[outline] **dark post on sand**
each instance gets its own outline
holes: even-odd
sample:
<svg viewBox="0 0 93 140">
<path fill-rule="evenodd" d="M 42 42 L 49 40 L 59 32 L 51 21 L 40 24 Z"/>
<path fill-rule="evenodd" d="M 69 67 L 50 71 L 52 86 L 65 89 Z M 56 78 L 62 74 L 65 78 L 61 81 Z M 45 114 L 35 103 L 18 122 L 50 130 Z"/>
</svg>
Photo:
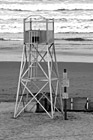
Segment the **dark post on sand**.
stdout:
<svg viewBox="0 0 93 140">
<path fill-rule="evenodd" d="M 68 70 L 64 69 L 64 75 L 63 73 L 64 77 L 63 75 L 65 83 L 62 85 L 64 85 L 63 88 L 64 92 L 63 90 L 64 94 L 64 119 L 67 120 L 67 98 L 69 98 L 65 95 L 67 95 L 67 85 L 68 87 L 67 80 L 67 71 Z"/>
<path fill-rule="evenodd" d="M 67 99 L 65 97 L 64 102 L 64 119 L 67 120 Z M 64 87 L 64 93 L 68 92 L 67 91 L 67 87 Z"/>
</svg>

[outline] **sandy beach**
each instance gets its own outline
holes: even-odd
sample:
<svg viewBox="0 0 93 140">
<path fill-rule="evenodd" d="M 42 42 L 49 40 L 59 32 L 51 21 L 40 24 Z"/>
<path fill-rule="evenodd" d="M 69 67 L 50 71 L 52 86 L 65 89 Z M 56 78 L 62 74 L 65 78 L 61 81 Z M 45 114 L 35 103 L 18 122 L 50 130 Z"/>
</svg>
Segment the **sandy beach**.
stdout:
<svg viewBox="0 0 93 140">
<path fill-rule="evenodd" d="M 93 81 L 93 64 L 91 63 L 84 63 L 66 62 L 59 62 L 58 65 L 60 77 L 61 79 L 63 74 L 63 69 L 66 68 L 68 73 L 68 77 L 70 82 L 70 86 L 68 90 L 69 94 L 69 97 L 89 97 L 92 101 L 93 95 L 93 87 L 92 89 Z M 17 89 L 17 85 L 19 73 L 20 67 L 20 62 L 0 62 L 0 79 L 3 79 L 1 80 L 0 81 L 0 101 L 4 101 L 2 100 L 9 101 L 7 100 L 13 101 L 11 100 L 15 101 L 15 98 Z M 8 98 L 5 97 L 9 96 L 8 97 Z"/>
<path fill-rule="evenodd" d="M 13 118 L 14 107 L 16 95 L 18 79 L 19 76 L 20 64 L 22 50 L 22 46 L 23 42 L 18 40 L 12 41 L 6 41 L 0 40 L 0 47 L 1 45 L 0 52 L 0 100 L 0 139 L 9 140 L 18 140 L 22 139 L 27 140 L 33 139 L 32 140 L 65 140 L 88 140 L 86 139 L 92 140 L 93 138 L 93 115 L 92 113 L 74 112 L 69 112 L 68 115 L 68 120 L 66 121 L 64 120 L 62 115 L 57 114 L 53 120 L 52 120 L 45 114 L 34 114 L 30 113 L 24 114 L 17 119 Z M 63 72 L 64 68 L 66 68 L 68 73 L 68 77 L 70 82 L 70 86 L 68 89 L 69 97 L 88 97 L 92 102 L 93 100 L 93 54 L 93 50 L 89 51 L 88 47 L 92 45 L 87 42 L 83 42 L 90 45 L 86 45 L 86 48 L 85 53 L 82 49 L 78 48 L 76 52 L 74 48 L 72 51 L 64 49 L 63 49 L 61 53 L 57 52 L 58 66 L 60 77 L 61 79 Z M 68 43 L 67 39 L 65 43 L 63 40 L 63 44 L 72 46 Z M 81 43 L 81 46 L 85 45 Z"/>
<path fill-rule="evenodd" d="M 87 113 L 78 113 L 72 112 L 74 113 L 68 113 L 68 119 L 70 120 L 65 121 L 61 115 L 56 115 L 54 119 L 52 120 L 45 114 L 33 114 L 29 113 L 21 115 L 19 118 L 15 119 L 13 117 L 13 108 L 9 108 L 11 109 L 0 112 L 0 139 L 9 140 L 21 140 L 19 139 L 28 140 L 85 140 L 90 139 L 88 140 L 93 140 L 93 114 Z M 6 105 L 3 105 L 3 110 L 5 106 L 6 108 Z"/>
</svg>

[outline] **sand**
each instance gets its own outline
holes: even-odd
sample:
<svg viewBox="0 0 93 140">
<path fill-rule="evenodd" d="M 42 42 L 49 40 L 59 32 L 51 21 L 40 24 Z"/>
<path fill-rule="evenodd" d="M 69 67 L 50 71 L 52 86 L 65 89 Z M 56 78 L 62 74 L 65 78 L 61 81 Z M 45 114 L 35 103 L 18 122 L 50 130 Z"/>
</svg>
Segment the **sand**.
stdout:
<svg viewBox="0 0 93 140">
<path fill-rule="evenodd" d="M 92 113 L 74 112 L 68 112 L 68 116 L 67 114 L 68 120 L 64 120 L 62 114 L 56 114 L 54 117 L 54 119 L 50 119 L 47 115 L 43 113 L 37 114 L 27 113 L 21 114 L 21 116 L 16 119 L 13 118 L 13 115 L 14 103 L 3 103 L 3 105 L 1 104 L 2 109 L 0 112 L 0 139 L 3 140 L 18 140 L 22 139 L 23 140 L 89 140 L 93 140 L 93 115 Z M 9 109 L 6 109 L 7 108 Z"/>
<path fill-rule="evenodd" d="M 66 62 L 60 62 L 59 61 L 58 66 L 60 77 L 60 79 L 62 79 L 63 71 L 64 68 L 66 68 L 68 73 L 68 77 L 69 79 L 70 85 L 68 89 L 69 97 L 87 97 L 93 100 L 93 64 L 91 63 L 84 63 Z M 15 101 L 18 80 L 20 68 L 20 62 L 0 62 L 0 94 L 0 101 Z"/>
<path fill-rule="evenodd" d="M 92 113 L 82 112 L 68 112 L 68 119 L 69 120 L 65 121 L 62 114 L 55 114 L 54 119 L 52 120 L 45 114 L 23 113 L 16 119 L 13 118 L 14 112 L 15 99 L 16 95 L 18 78 L 19 72 L 20 62 L 0 62 L 0 103 L 0 139 L 5 140 L 21 140 L 19 139 L 26 140 L 85 140 L 90 139 L 88 140 L 93 140 L 93 115 Z M 62 62 L 58 62 L 60 77 L 62 77 L 63 69 L 67 68 L 69 80 L 70 80 L 70 86 L 68 90 L 69 92 L 69 97 L 89 97 L 93 102 L 93 64 L 91 63 L 86 63 Z"/>
<path fill-rule="evenodd" d="M 89 140 L 93 140 L 93 114 L 91 113 L 77 112 L 68 112 L 68 120 L 66 121 L 64 120 L 62 115 L 58 114 L 57 113 L 53 120 L 52 120 L 45 114 L 34 114 L 30 113 L 22 114 L 19 118 L 15 119 L 13 117 L 14 107 L 17 89 L 18 77 L 19 76 L 20 64 L 22 49 L 22 41 L 17 40 L 15 41 L 0 41 L 0 47 L 1 45 L 0 52 L 0 139 L 3 140 L 22 140 L 20 139 L 27 140 Z M 67 69 L 69 81 L 70 81 L 70 86 L 68 89 L 69 97 L 88 97 L 92 102 L 93 100 L 93 61 L 92 57 L 93 51 L 89 52 L 87 52 L 87 48 L 85 52 L 84 53 L 81 49 L 77 49 L 77 53 L 73 48 L 73 51 L 71 51 L 63 50 L 61 54 L 57 53 L 58 57 L 57 57 L 60 62 L 58 64 L 60 78 L 62 78 L 63 70 L 65 68 Z"/>
</svg>

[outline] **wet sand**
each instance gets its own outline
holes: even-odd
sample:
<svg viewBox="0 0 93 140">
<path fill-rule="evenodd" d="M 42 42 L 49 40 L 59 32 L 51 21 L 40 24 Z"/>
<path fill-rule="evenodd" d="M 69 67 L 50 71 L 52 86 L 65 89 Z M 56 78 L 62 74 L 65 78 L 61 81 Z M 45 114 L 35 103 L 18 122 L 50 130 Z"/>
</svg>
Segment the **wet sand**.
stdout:
<svg viewBox="0 0 93 140">
<path fill-rule="evenodd" d="M 54 40 L 56 52 L 57 58 L 58 61 L 63 62 L 82 62 L 93 63 L 93 33 L 61 33 L 57 33 L 59 34 L 55 34 L 55 40 Z M 21 57 L 23 48 L 23 34 L 4 34 L 0 33 L 0 61 L 21 61 Z M 3 39 L 5 38 L 6 40 Z M 10 39 L 12 40 L 9 40 Z"/>
<path fill-rule="evenodd" d="M 70 82 L 70 85 L 68 89 L 69 95 L 69 97 L 89 97 L 92 101 L 93 95 L 93 64 L 91 63 L 85 63 L 67 62 L 59 62 L 58 64 L 59 74 L 61 79 L 62 79 L 63 71 L 64 68 L 66 68 L 68 73 L 68 77 Z M 17 89 L 18 78 L 19 76 L 20 66 L 20 62 L 0 62 L 0 94 L 0 101 L 5 101 L 3 100 L 11 101 L 13 100 L 14 102 L 15 98 Z M 7 97 L 9 98 L 6 98 Z"/>
</svg>

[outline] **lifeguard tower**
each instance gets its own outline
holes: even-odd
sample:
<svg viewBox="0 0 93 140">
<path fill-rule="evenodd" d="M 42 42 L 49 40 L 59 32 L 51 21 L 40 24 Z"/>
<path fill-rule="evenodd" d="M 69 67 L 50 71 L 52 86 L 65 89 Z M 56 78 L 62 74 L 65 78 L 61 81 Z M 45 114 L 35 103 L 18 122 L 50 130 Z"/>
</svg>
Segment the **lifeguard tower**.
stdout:
<svg viewBox="0 0 93 140">
<path fill-rule="evenodd" d="M 35 16 L 37 15 L 34 16 L 30 16 L 24 19 L 24 41 L 22 57 L 18 84 L 16 100 L 15 108 L 14 113 L 14 118 L 18 117 L 23 111 L 27 111 L 29 106 L 30 106 L 30 111 L 35 105 L 37 109 L 38 107 L 39 105 L 47 114 L 50 118 L 54 117 L 55 110 L 56 111 L 62 112 L 63 110 L 61 94 L 61 89 L 58 71 L 55 48 L 54 41 L 54 19 L 47 19 L 41 16 Z M 45 106 L 41 101 L 44 97 L 47 101 L 50 107 L 50 111 L 47 110 Z M 59 98 L 60 109 L 56 106 L 57 100 L 58 96 Z"/>
</svg>

